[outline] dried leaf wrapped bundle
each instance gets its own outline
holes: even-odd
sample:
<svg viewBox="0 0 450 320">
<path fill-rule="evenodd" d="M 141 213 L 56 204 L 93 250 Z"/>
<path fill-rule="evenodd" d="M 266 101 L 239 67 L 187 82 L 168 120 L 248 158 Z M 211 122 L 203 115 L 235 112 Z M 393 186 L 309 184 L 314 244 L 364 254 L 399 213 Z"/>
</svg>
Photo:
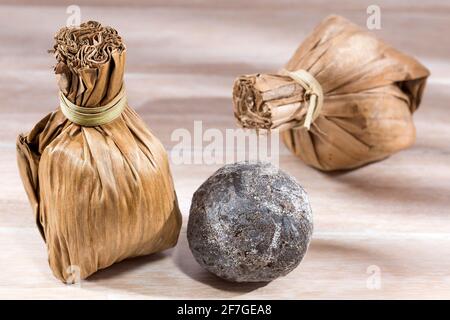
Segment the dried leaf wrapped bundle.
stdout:
<svg viewBox="0 0 450 320">
<path fill-rule="evenodd" d="M 177 241 L 181 224 L 181 218 L 166 153 L 162 145 L 121 95 L 124 91 L 123 79 L 126 49 L 116 30 L 91 21 L 76 28 L 62 28 L 55 36 L 56 43 L 53 51 L 57 60 L 55 70 L 63 100 L 78 106 L 75 114 L 86 112 L 90 117 L 93 110 L 98 110 L 116 100 L 123 103 L 123 110 L 110 122 L 99 125 L 82 125 L 69 120 L 60 108 L 46 116 L 28 134 L 19 136 L 17 142 L 18 163 L 22 179 L 34 211 L 39 229 L 47 245 L 50 265 L 55 276 L 65 282 L 71 281 L 71 273 L 79 268 L 81 278 L 85 278 L 98 270 L 129 257 L 144 255 L 160 251 L 174 246 Z"/>
<path fill-rule="evenodd" d="M 284 142 L 290 150 L 308 164 L 322 170 L 351 169 L 386 157 L 413 144 L 415 139 L 415 130 L 412 115 L 420 103 L 426 80 L 429 75 L 428 70 L 415 59 L 392 48 L 368 32 L 339 16 L 332 16 L 325 19 L 300 46 L 282 71 L 276 74 L 261 74 L 241 76 L 235 81 L 233 91 L 234 113 L 240 125 L 246 128 L 279 129 Z M 304 70 L 320 84 L 323 95 L 323 103 L 319 112 L 312 111 L 311 127 L 306 119 L 312 92 L 291 75 Z"/>
</svg>

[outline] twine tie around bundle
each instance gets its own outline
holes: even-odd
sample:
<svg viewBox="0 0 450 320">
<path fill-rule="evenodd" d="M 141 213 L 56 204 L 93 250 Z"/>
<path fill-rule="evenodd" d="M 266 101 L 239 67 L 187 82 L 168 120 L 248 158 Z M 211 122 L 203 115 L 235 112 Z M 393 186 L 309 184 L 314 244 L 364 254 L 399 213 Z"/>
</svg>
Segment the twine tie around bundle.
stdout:
<svg viewBox="0 0 450 320">
<path fill-rule="evenodd" d="M 66 117 L 68 119 L 72 122 L 82 126 L 87 126 L 89 127 L 101 125 L 111 122 L 120 116 L 127 103 L 127 100 L 124 85 L 115 98 L 105 105 L 98 107 L 85 107 L 79 106 L 73 103 L 60 91 L 60 106 L 61 110 Z"/>
<path fill-rule="evenodd" d="M 292 72 L 285 69 L 281 71 L 281 74 L 289 76 L 291 78 L 303 87 L 305 90 L 304 96 L 306 101 L 309 99 L 306 115 L 302 126 L 309 130 L 312 122 L 319 116 L 323 103 L 324 96 L 322 88 L 320 84 L 308 71 L 301 69 Z"/>
</svg>

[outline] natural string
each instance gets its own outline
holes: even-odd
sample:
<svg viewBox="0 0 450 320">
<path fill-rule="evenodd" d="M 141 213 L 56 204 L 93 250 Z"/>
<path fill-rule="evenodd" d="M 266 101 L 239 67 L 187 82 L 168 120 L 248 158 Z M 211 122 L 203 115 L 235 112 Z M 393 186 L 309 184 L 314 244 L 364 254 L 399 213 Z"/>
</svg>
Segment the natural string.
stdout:
<svg viewBox="0 0 450 320">
<path fill-rule="evenodd" d="M 63 113 L 70 121 L 83 126 L 96 126 L 106 124 L 116 119 L 121 114 L 127 103 L 124 85 L 122 88 L 115 98 L 105 105 L 98 107 L 82 107 L 74 104 L 70 101 L 67 98 L 61 91 L 60 94 L 60 107 Z"/>
<path fill-rule="evenodd" d="M 309 97 L 309 103 L 307 109 L 307 111 L 303 125 L 308 130 L 310 130 L 311 123 L 319 116 L 323 103 L 323 91 L 321 85 L 308 71 L 301 69 L 293 72 L 283 69 L 280 74 L 285 74 L 301 85 L 305 90 L 305 102 L 307 97 Z"/>
</svg>

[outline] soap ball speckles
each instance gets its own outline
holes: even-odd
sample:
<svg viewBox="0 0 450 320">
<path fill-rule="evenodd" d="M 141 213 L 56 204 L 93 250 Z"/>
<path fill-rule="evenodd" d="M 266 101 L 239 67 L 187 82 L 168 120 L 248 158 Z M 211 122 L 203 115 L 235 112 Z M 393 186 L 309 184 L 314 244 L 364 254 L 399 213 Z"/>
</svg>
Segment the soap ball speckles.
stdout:
<svg viewBox="0 0 450 320">
<path fill-rule="evenodd" d="M 222 167 L 203 183 L 193 196 L 188 225 L 187 235 L 190 248 L 197 262 L 207 270 L 226 280 L 241 282 L 266 282 L 287 274 L 297 267 L 307 250 L 313 230 L 312 214 L 307 195 L 304 189 L 290 176 L 269 163 L 253 163 L 241 162 Z"/>
</svg>

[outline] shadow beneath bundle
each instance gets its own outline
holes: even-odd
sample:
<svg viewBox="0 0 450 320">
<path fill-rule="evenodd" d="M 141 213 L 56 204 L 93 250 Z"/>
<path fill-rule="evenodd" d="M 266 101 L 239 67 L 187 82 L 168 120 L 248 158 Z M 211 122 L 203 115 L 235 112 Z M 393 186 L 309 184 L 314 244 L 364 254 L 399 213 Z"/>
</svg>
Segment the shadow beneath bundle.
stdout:
<svg viewBox="0 0 450 320">
<path fill-rule="evenodd" d="M 192 279 L 196 281 L 220 290 L 229 292 L 230 293 L 248 293 L 265 286 L 270 282 L 239 283 L 227 281 L 209 272 L 201 267 L 195 260 L 191 253 L 187 241 L 186 234 L 185 232 L 180 235 L 180 238 L 178 244 L 173 255 L 174 262 L 183 273 Z"/>
<path fill-rule="evenodd" d="M 112 279 L 116 279 L 118 276 L 122 276 L 128 273 L 132 273 L 136 270 L 146 265 L 150 264 L 155 263 L 167 257 L 167 253 L 164 252 L 160 252 L 149 255 L 131 258 L 126 259 L 120 262 L 116 263 L 109 267 L 98 271 L 89 277 L 88 280 L 92 282 L 101 281 Z"/>
<path fill-rule="evenodd" d="M 434 178 L 427 174 L 422 170 L 406 170 L 404 172 L 398 172 L 394 167 L 384 166 L 391 158 L 383 159 L 383 166 L 380 170 L 381 161 L 368 164 L 353 170 L 346 171 L 322 172 L 322 176 L 329 177 L 335 181 L 343 184 L 354 191 L 354 195 L 360 194 L 371 199 L 378 199 L 387 203 L 416 206 L 427 206 L 429 214 L 434 211 L 430 209 L 436 208 L 440 212 L 450 204 L 448 197 L 450 190 L 449 185 L 445 183 L 445 179 L 437 176 Z M 430 170 L 432 174 L 437 173 Z"/>
<path fill-rule="evenodd" d="M 127 259 L 97 272 L 88 278 L 83 284 L 83 288 L 87 289 L 98 290 L 98 286 L 113 290 L 113 294 L 126 297 L 137 294 L 155 298 L 179 298 L 185 296 L 184 287 L 180 284 L 187 283 L 186 280 L 192 280 L 218 290 L 216 296 L 212 296 L 211 290 L 197 290 L 195 294 L 195 298 L 232 298 L 250 292 L 266 285 L 268 283 L 236 283 L 228 282 L 210 273 L 202 268 L 195 260 L 190 252 L 187 242 L 185 229 L 183 229 L 176 247 L 163 252 L 135 258 Z M 178 290 L 174 290 L 174 286 L 180 286 Z M 171 265 L 174 264 L 175 268 Z"/>
</svg>

